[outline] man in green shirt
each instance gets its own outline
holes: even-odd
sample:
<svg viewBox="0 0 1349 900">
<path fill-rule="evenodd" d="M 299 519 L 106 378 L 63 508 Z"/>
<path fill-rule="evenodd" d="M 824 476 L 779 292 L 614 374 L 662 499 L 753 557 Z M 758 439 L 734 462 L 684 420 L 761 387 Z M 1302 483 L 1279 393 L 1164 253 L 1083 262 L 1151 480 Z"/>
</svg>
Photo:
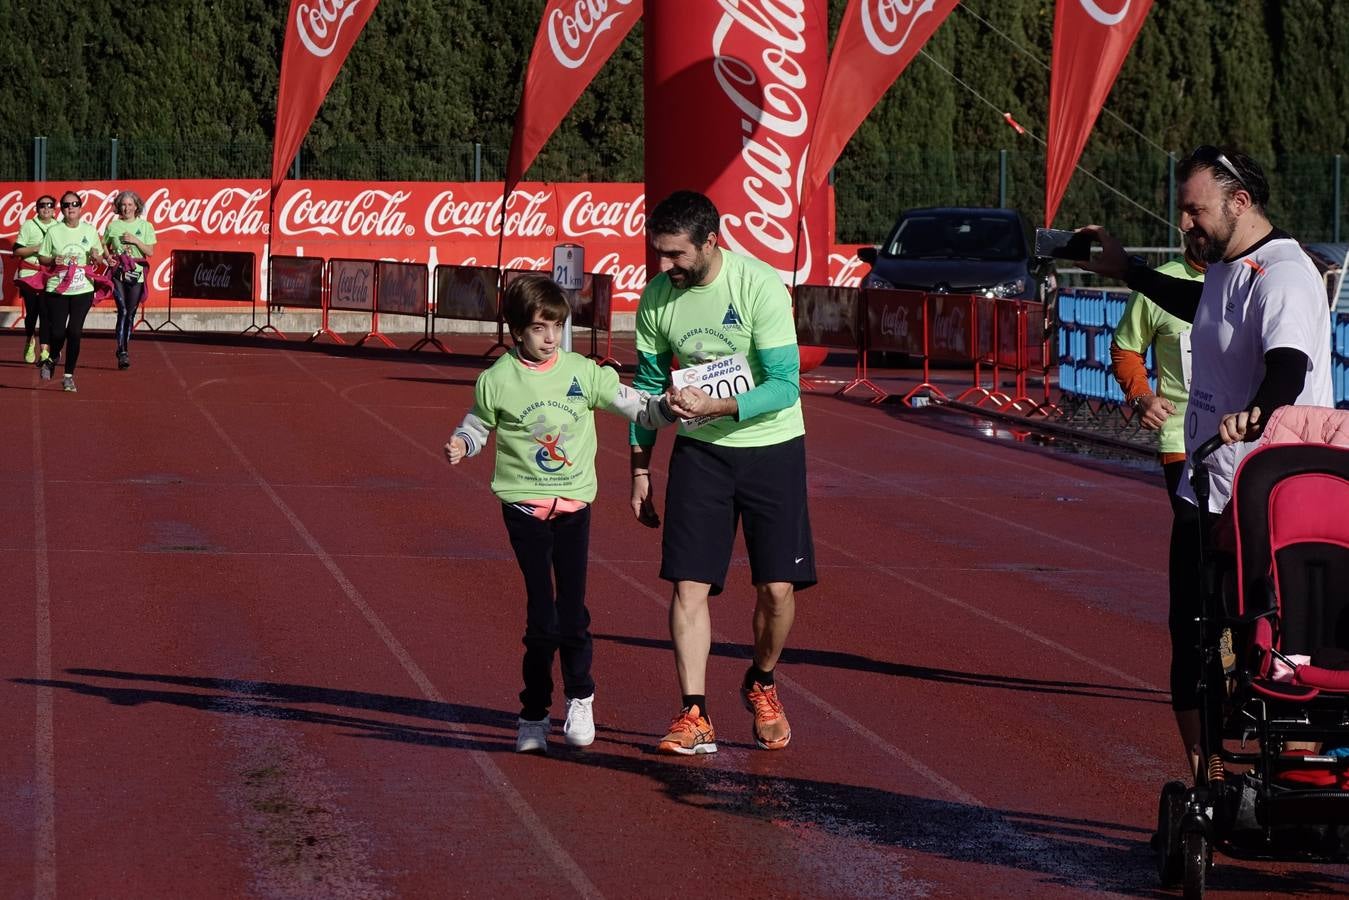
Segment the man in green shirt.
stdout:
<svg viewBox="0 0 1349 900">
<path fill-rule="evenodd" d="M 673 379 L 672 408 L 685 420 L 671 450 L 660 577 L 673 583 L 670 624 L 683 705 L 657 749 L 686 756 L 717 751 L 706 695 L 705 676 L 711 641 L 709 597 L 722 593 L 738 523 L 742 522 L 756 597 L 753 659 L 742 684 L 742 700 L 754 715 L 753 734 L 761 749 L 785 748 L 792 734 L 775 686 L 774 672 L 794 619 L 794 593 L 817 582 L 806 498 L 804 427 L 799 393 L 799 358 L 790 298 L 778 275 L 768 265 L 719 247 L 720 216 L 711 201 L 701 194 L 681 190 L 658 204 L 647 218 L 648 237 L 662 269 L 644 290 L 635 321 L 638 367 L 633 388 L 656 395 Z M 636 426 L 632 427 L 632 508 L 639 521 L 654 527 L 660 523 L 654 509 L 650 456 L 656 434 Z"/>
</svg>

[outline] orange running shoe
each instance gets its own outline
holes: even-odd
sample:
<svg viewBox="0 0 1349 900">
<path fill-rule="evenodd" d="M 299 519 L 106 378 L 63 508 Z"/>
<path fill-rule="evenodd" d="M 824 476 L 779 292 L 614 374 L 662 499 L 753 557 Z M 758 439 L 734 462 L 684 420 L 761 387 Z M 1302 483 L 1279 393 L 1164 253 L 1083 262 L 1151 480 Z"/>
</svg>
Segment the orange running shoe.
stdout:
<svg viewBox="0 0 1349 900">
<path fill-rule="evenodd" d="M 658 752 L 684 755 L 708 754 L 717 752 L 714 729 L 711 723 L 702 713 L 697 704 L 685 709 L 672 721 L 669 732 L 659 743 Z"/>
<path fill-rule="evenodd" d="M 742 689 L 742 695 L 746 707 L 754 714 L 753 733 L 757 744 L 761 749 L 774 750 L 785 748 L 791 739 L 791 730 L 776 690 L 776 685 L 763 686 L 756 681 L 750 689 Z"/>
</svg>

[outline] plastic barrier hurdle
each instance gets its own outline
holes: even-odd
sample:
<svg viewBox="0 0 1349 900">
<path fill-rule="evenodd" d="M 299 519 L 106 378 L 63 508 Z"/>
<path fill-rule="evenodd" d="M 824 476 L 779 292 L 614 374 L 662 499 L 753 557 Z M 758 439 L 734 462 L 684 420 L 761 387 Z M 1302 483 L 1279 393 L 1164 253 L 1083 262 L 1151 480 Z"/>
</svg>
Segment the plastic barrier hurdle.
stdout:
<svg viewBox="0 0 1349 900">
<path fill-rule="evenodd" d="M 170 287 L 165 321 L 151 328 L 156 331 L 169 327 L 183 331 L 172 318 L 173 299 L 186 299 L 250 303 L 253 323 L 241 333 L 246 334 L 253 331 L 277 331 L 270 323 L 270 311 L 266 327 L 257 324 L 255 280 L 256 256 L 253 252 L 185 250 L 173 250 L 170 259 Z"/>
<path fill-rule="evenodd" d="M 797 285 L 794 295 L 794 312 L 798 344 L 854 351 L 856 355 L 855 377 L 835 391 L 835 395 L 845 395 L 855 387 L 864 387 L 873 392 L 877 402 L 886 396 L 885 392 L 868 379 L 865 337 L 866 312 L 861 290 L 857 288 L 825 285 Z M 803 377 L 799 381 L 803 390 L 816 390 L 823 384 L 823 380 Z"/>
<path fill-rule="evenodd" d="M 391 348 L 397 347 L 379 328 L 380 315 L 397 315 L 421 317 L 424 327 L 429 308 L 429 274 L 425 263 L 380 260 L 375 262 L 374 304 L 370 331 L 355 344 L 361 347 L 367 340 L 378 339 Z"/>
</svg>

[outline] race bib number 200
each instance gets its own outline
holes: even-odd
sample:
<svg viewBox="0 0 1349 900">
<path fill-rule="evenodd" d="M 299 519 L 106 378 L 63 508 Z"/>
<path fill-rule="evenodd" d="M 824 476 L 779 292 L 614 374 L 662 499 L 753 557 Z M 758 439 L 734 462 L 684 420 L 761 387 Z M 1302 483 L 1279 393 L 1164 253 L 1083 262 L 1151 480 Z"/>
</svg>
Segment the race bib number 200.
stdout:
<svg viewBox="0 0 1349 900">
<path fill-rule="evenodd" d="M 678 388 L 695 387 L 717 399 L 728 399 L 747 392 L 756 386 L 744 352 L 736 354 L 709 362 L 678 369 L 672 373 L 673 385 Z M 681 421 L 681 429 L 692 431 L 720 417 L 716 416 L 702 416 Z"/>
</svg>

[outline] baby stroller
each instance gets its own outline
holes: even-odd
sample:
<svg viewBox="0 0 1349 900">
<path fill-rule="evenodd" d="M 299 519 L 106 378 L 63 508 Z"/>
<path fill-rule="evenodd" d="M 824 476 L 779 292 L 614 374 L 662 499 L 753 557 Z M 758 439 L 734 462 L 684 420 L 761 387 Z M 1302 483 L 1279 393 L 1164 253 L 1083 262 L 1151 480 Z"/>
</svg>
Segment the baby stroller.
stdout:
<svg viewBox="0 0 1349 900">
<path fill-rule="evenodd" d="M 1201 762 L 1194 787 L 1172 781 L 1161 790 L 1156 843 L 1159 874 L 1164 887 L 1183 883 L 1185 897 L 1203 897 L 1214 848 L 1235 857 L 1342 861 L 1349 856 L 1349 411 L 1284 406 L 1270 417 L 1258 447 L 1243 459 L 1235 474 L 1231 503 L 1217 530 L 1207 512 L 1209 485 L 1206 459 L 1223 444 L 1215 437 L 1193 454 L 1192 482 L 1201 512 L 1203 589 L 1200 617 L 1202 672 L 1200 684 Z"/>
</svg>

